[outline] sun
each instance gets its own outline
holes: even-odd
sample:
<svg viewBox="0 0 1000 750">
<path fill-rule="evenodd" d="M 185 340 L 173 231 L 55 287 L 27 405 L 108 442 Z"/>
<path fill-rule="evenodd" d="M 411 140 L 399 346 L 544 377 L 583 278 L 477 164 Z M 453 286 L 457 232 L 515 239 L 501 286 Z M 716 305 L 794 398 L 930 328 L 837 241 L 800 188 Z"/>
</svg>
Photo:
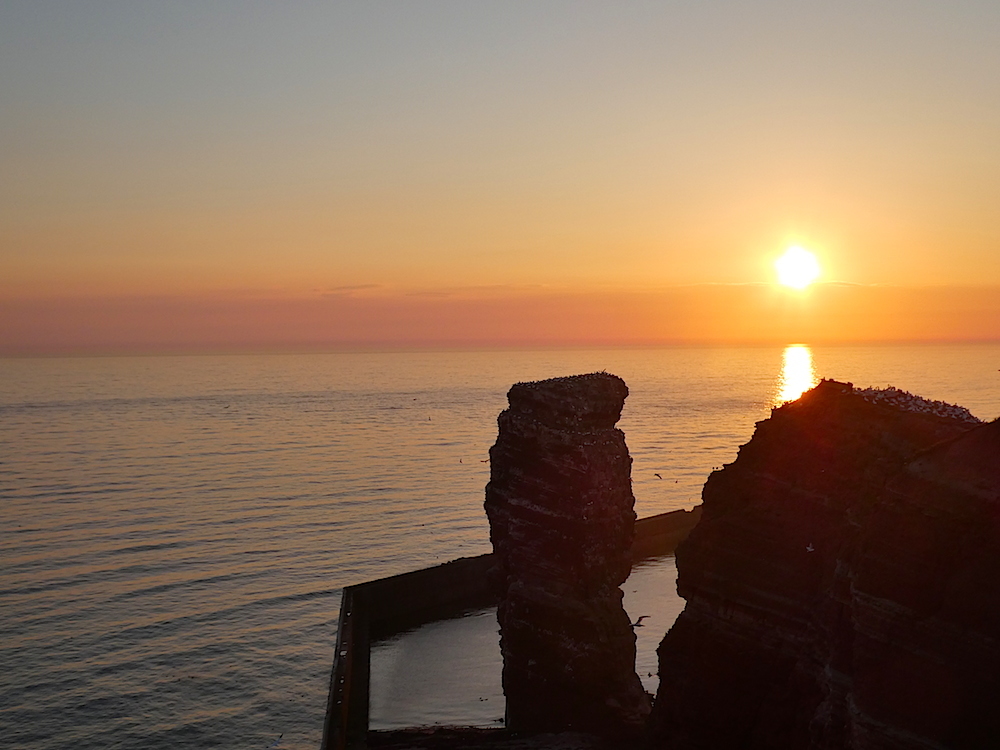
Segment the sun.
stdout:
<svg viewBox="0 0 1000 750">
<path fill-rule="evenodd" d="M 811 252 L 799 246 L 790 246 L 784 254 L 775 261 L 774 265 L 778 275 L 779 282 L 783 285 L 798 289 L 803 289 L 808 286 L 820 276 L 820 267 L 816 256 Z"/>
</svg>

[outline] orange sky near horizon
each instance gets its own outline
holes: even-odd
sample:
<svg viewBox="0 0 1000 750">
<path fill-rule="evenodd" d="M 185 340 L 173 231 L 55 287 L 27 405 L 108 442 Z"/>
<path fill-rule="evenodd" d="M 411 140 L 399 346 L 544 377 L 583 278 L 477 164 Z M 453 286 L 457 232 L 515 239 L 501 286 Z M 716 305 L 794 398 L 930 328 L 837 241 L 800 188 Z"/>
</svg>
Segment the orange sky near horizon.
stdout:
<svg viewBox="0 0 1000 750">
<path fill-rule="evenodd" d="M 566 2 L 473 4 L 457 2 L 280 5 L 262 2 L 131 6 L 42 0 L 0 7 L 0 241 L 0 354 L 357 346 L 522 345 L 1000 339 L 1000 24 L 1000 6 L 985 0 L 808 6 L 788 0 L 745 3 Z M 794 243 L 817 252 L 824 282 L 801 294 L 774 287 L 773 260 Z"/>
<path fill-rule="evenodd" d="M 651 291 L 586 292 L 531 290 L 468 290 L 445 294 L 383 294 L 367 290 L 298 298 L 276 297 L 150 296 L 0 301 L 0 319 L 5 322 L 0 355 L 318 351 L 341 349 L 699 345 L 704 344 L 816 344 L 996 340 L 1000 324 L 1000 297 L 993 288 L 959 287 L 880 287 L 819 283 L 800 293 L 766 284 L 745 285 L 696 285 Z"/>
</svg>

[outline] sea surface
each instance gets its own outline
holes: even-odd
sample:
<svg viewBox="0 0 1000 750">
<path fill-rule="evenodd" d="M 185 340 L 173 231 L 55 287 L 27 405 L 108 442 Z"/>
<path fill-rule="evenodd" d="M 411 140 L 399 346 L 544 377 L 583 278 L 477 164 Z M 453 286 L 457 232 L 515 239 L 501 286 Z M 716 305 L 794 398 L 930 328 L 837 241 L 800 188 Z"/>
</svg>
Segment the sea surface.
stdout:
<svg viewBox="0 0 1000 750">
<path fill-rule="evenodd" d="M 771 408 L 824 376 L 874 386 L 893 385 L 929 398 L 959 403 L 986 420 L 1000 415 L 1000 345 L 809 347 L 673 348 L 639 350 L 358 353 L 282 355 L 0 359 L 0 746 L 14 748 L 267 748 L 318 748 L 342 586 L 491 550 L 482 505 L 497 417 L 513 382 L 602 370 L 623 376 L 631 390 L 620 424 L 631 451 L 638 516 L 695 506 L 707 473 L 733 458 Z M 493 721 L 503 713 L 496 696 L 499 664 L 492 613 L 435 625 L 378 647 L 373 655 L 373 725 L 456 720 Z M 673 591 L 673 559 L 666 558 L 638 570 L 625 586 L 630 613 L 657 607 L 660 631 L 641 632 L 640 650 L 656 642 L 681 603 Z M 438 704 L 420 702 L 424 691 L 409 660 L 440 662 L 443 644 L 458 645 L 440 685 L 485 678 Z M 461 672 L 465 651 L 494 666 Z M 639 655 L 644 679 L 653 678 L 648 655 Z"/>
</svg>

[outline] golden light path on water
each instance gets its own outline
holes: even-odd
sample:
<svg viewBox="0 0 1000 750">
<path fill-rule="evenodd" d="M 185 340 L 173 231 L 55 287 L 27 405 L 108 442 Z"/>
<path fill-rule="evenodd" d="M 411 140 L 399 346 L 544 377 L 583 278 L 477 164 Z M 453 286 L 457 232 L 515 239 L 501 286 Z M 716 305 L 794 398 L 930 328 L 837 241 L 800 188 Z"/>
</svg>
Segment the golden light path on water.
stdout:
<svg viewBox="0 0 1000 750">
<path fill-rule="evenodd" d="M 775 404 L 779 405 L 796 399 L 803 393 L 814 386 L 817 381 L 812 361 L 812 354 L 810 348 L 805 345 L 795 344 L 786 347 L 783 354 L 783 365 L 778 385 L 779 389 Z"/>
</svg>

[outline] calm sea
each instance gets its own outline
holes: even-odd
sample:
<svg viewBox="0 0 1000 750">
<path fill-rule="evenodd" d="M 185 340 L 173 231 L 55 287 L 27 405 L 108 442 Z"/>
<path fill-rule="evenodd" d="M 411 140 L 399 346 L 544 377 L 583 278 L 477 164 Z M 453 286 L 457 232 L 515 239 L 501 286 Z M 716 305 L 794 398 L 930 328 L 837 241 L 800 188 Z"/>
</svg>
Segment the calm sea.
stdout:
<svg viewBox="0 0 1000 750">
<path fill-rule="evenodd" d="M 341 586 L 490 550 L 482 502 L 497 417 L 512 382 L 600 370 L 620 374 L 632 389 L 620 424 L 631 448 L 637 512 L 641 516 L 696 505 L 706 473 L 732 459 L 773 404 L 823 375 L 866 385 L 894 385 L 930 398 L 960 403 L 985 420 L 1000 415 L 1000 345 L 828 348 L 679 348 L 615 351 L 413 353 L 36 359 L 0 359 L 0 607 L 0 745 L 13 748 L 266 748 L 316 748 L 319 743 Z M 411 721 L 414 716 L 392 716 L 393 671 L 412 672 L 389 644 L 374 663 L 373 722 Z M 435 654 L 434 638 L 453 640 L 445 625 L 416 635 Z M 639 571 L 628 592 L 656 589 L 658 579 Z M 472 630 L 489 641 L 496 633 L 487 613 Z M 664 590 L 670 587 L 670 561 L 662 562 Z"/>
</svg>

